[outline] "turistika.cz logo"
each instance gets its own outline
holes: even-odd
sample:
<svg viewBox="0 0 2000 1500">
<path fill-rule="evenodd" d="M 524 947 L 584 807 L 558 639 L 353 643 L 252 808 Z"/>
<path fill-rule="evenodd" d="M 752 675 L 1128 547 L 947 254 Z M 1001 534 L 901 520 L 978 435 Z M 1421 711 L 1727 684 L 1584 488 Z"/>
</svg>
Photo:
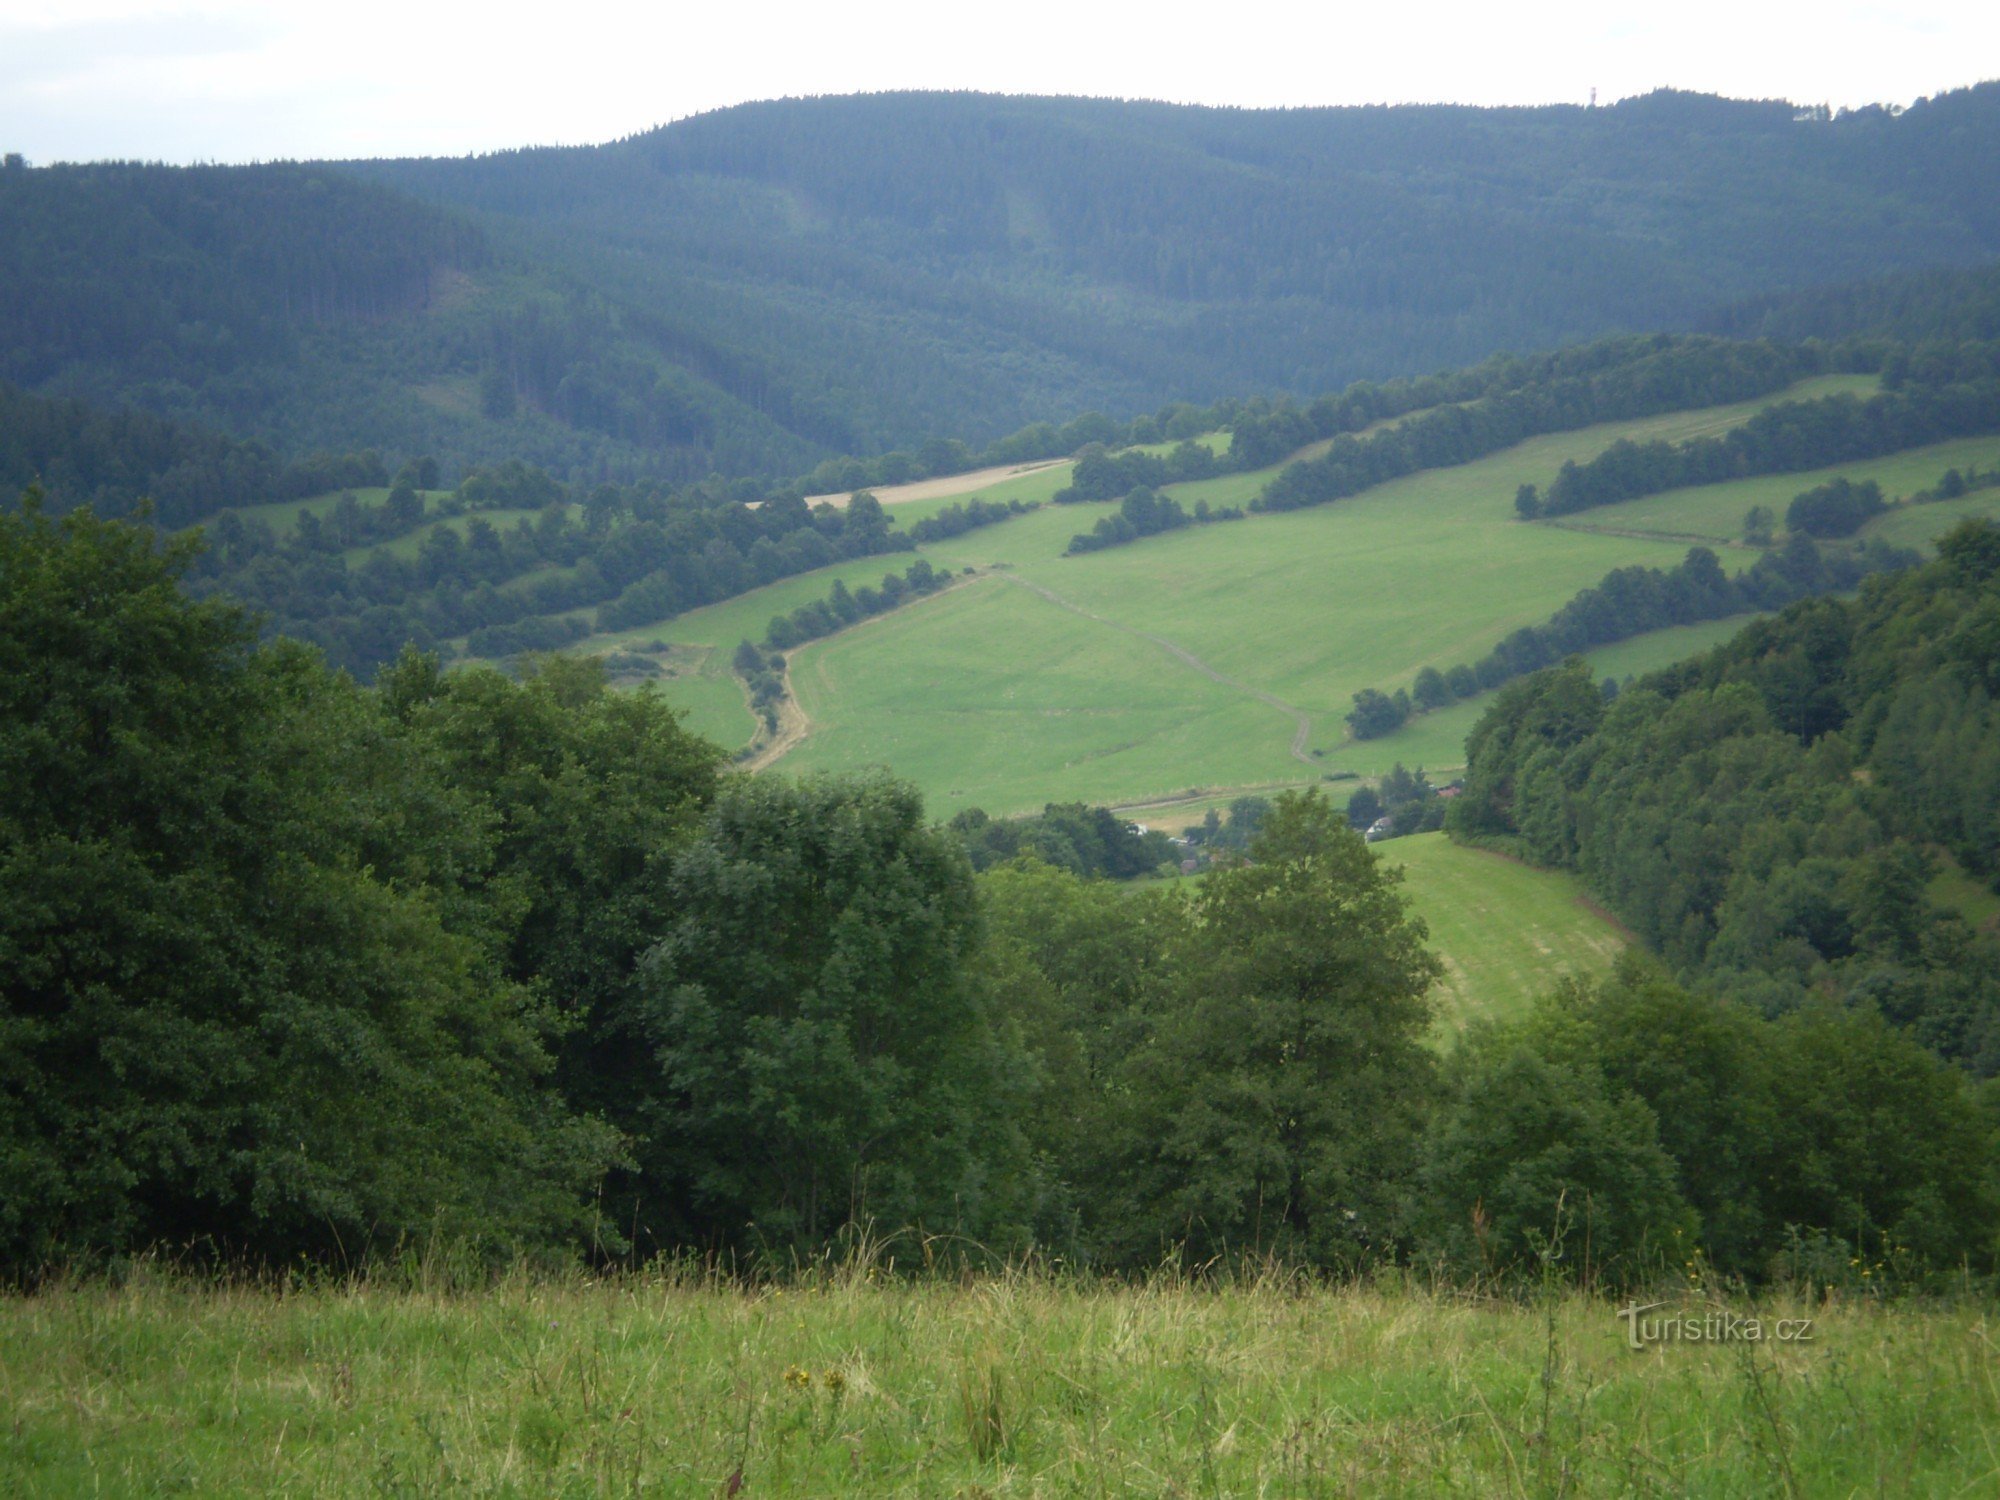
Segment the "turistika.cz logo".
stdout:
<svg viewBox="0 0 2000 1500">
<path fill-rule="evenodd" d="M 1762 1342 L 1802 1343 L 1814 1341 L 1814 1318 L 1766 1319 L 1719 1309 L 1681 1310 L 1649 1317 L 1668 1304 L 1658 1302 L 1642 1306 L 1634 1305 L 1619 1309 L 1617 1316 L 1625 1322 L 1628 1347 L 1637 1350 L 1664 1343 L 1697 1343 Z"/>
</svg>

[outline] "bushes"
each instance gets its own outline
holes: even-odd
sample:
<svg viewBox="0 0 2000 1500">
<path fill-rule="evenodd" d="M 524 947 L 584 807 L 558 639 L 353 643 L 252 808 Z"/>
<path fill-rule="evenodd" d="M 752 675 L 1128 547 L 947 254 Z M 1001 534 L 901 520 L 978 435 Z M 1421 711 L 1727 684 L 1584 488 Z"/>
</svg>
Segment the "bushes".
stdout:
<svg viewBox="0 0 2000 1500">
<path fill-rule="evenodd" d="M 1841 477 L 1796 496 L 1786 510 L 1787 529 L 1822 539 L 1850 536 L 1867 522 L 1886 510 L 1879 485 L 1872 480 L 1857 484 Z"/>
</svg>

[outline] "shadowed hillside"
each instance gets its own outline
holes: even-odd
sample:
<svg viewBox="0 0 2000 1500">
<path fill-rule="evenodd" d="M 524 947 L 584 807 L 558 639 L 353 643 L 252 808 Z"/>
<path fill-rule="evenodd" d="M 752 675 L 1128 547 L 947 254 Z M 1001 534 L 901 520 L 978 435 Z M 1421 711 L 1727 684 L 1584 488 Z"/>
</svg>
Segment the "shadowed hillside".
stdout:
<svg viewBox="0 0 2000 1500">
<path fill-rule="evenodd" d="M 1831 118 L 1787 105 L 1662 92 L 1604 109 L 1411 107 L 1252 112 L 1098 100 L 902 93 L 744 105 L 601 147 L 518 151 L 468 159 L 187 169 L 128 165 L 0 170 L 0 377 L 34 393 L 128 404 L 272 444 L 287 457 L 318 449 L 437 454 L 451 468 L 519 456 L 577 480 L 800 474 L 821 459 L 955 436 L 980 445 L 1027 423 L 1266 391 L 1305 393 L 1628 329 L 1693 327 L 1715 307 L 1902 271 L 1973 264 L 2000 253 L 2000 87 L 1982 84 L 1896 113 L 1872 108 Z"/>
</svg>

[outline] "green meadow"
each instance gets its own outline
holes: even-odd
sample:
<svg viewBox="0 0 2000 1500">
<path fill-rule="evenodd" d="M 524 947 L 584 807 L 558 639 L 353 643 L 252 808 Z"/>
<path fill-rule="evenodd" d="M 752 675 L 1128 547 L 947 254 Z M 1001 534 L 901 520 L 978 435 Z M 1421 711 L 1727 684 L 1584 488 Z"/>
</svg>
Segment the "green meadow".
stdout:
<svg viewBox="0 0 2000 1500">
<path fill-rule="evenodd" d="M 924 548 L 938 564 L 1002 574 L 1025 598 L 960 589 L 911 622 L 881 621 L 794 653 L 793 689 L 814 730 L 778 764 L 799 769 L 842 769 L 882 762 L 915 779 L 942 814 L 975 804 L 999 814 L 1027 811 L 1054 797 L 1140 803 L 1189 792 L 1303 781 L 1337 769 L 1377 775 L 1397 760 L 1455 764 L 1465 724 L 1425 724 L 1410 742 L 1345 743 L 1344 713 L 1358 688 L 1404 684 L 1423 666 L 1473 660 L 1516 626 L 1538 622 L 1616 565 L 1677 563 L 1685 542 L 1527 526 L 1513 517 L 1512 496 L 1521 482 L 1546 483 L 1565 458 L 1587 458 L 1621 437 L 1683 439 L 1736 426 L 1764 403 L 1748 403 L 1542 437 L 1475 463 L 1411 476 L 1327 507 L 1186 530 L 1081 557 L 1062 556 L 1069 537 L 1111 509 L 1109 504 L 1053 507 Z M 1268 476 L 1242 475 L 1174 487 L 1182 502 L 1241 503 Z M 1807 382 L 1784 394 L 1804 397 L 1860 383 L 1842 377 Z M 990 491 L 1055 483 L 1046 470 Z"/>
<path fill-rule="evenodd" d="M 1140 1285 L 1099 1285 L 1044 1272 L 894 1281 L 857 1267 L 751 1287 L 697 1277 L 513 1279 L 467 1292 L 357 1283 L 286 1290 L 205 1288 L 153 1277 L 0 1300 L 0 1492 L 41 1496 L 124 1494 L 867 1496 L 899 1497 L 1463 1495 L 1946 1496 L 1991 1494 L 2000 1482 L 2000 1364 L 1986 1306 L 1793 1293 L 1725 1303 L 1684 1282 L 1649 1294 L 1693 1325 L 1719 1312 L 1761 1318 L 1768 1342 L 1674 1342 L 1629 1349 L 1617 1303 L 1557 1288 L 1527 1300 L 1432 1292 L 1415 1279 L 1335 1286 L 1274 1274 L 1208 1284 L 1169 1274 Z"/>
<path fill-rule="evenodd" d="M 1934 554 L 1934 540 L 1962 520 L 1970 519 L 2000 519 L 2000 489 L 1985 489 L 1948 501 L 1933 502 L 1925 505 L 1899 507 L 1871 521 L 1863 530 L 1863 536 L 1879 537 L 1892 545 L 1907 546 Z"/>
<path fill-rule="evenodd" d="M 1431 992 L 1440 1040 L 1456 1037 L 1473 1018 L 1504 1021 L 1523 1016 L 1536 998 L 1551 992 L 1560 977 L 1596 978 L 1606 972 L 1630 939 L 1590 900 L 1578 879 L 1563 872 L 1538 869 L 1496 853 L 1454 844 L 1439 832 L 1383 841 L 1374 848 L 1382 864 L 1402 867 L 1412 911 L 1429 927 L 1431 947 L 1445 965 L 1445 976 Z"/>
<path fill-rule="evenodd" d="M 1973 926 L 2000 933 L 2000 893 L 1967 871 L 1945 850 L 1933 850 L 1936 868 L 1928 887 L 1929 896 L 1939 904 L 1957 912 Z"/>
<path fill-rule="evenodd" d="M 1546 484 L 1565 459 L 1587 460 L 1618 439 L 1679 441 L 1729 430 L 1772 401 L 1874 389 L 1872 377 L 1834 376 L 1805 381 L 1769 399 L 1548 435 L 1470 464 L 1413 475 L 1329 506 L 1181 531 L 1081 557 L 1063 556 L 1068 540 L 1115 506 L 1046 504 L 1070 477 L 1065 463 L 970 491 L 985 500 L 1042 502 L 1040 510 L 921 548 L 937 566 L 978 575 L 937 596 L 791 652 L 791 684 L 807 733 L 775 762 L 790 772 L 887 765 L 918 783 L 940 817 L 972 805 L 1006 816 L 1058 799 L 1131 804 L 1308 783 L 1340 771 L 1372 778 L 1398 761 L 1443 771 L 1461 763 L 1463 735 L 1486 705 L 1479 698 L 1414 720 L 1391 737 L 1352 743 L 1343 718 L 1359 688 L 1407 686 L 1421 668 L 1474 661 L 1513 628 L 1538 622 L 1615 566 L 1675 564 L 1692 538 L 1722 543 L 1727 567 L 1746 567 L 1755 554 L 1737 544 L 1744 512 L 1761 503 L 1781 514 L 1791 495 L 1837 472 L 1878 480 L 1893 497 L 1933 485 L 1946 467 L 2000 463 L 2000 439 L 1966 440 L 1850 467 L 1672 492 L 1550 524 L 1520 523 L 1511 502 L 1520 483 Z M 659 687 L 699 731 L 734 750 L 759 729 L 728 664 L 737 641 L 762 639 L 772 617 L 823 596 L 837 578 L 854 588 L 908 562 L 891 555 L 840 564 L 660 623 L 590 637 L 579 649 L 650 654 L 664 672 Z M 1593 654 L 1594 669 L 1619 679 L 1663 665 L 1733 634 L 1741 620 L 1656 632 Z M 1989 513 L 1995 496 L 1985 491 L 1950 505 L 1897 510 L 1871 530 L 1899 543 L 1925 542 L 1962 514 Z M 1245 505 L 1272 476 L 1271 469 L 1170 487 L 1182 504 Z M 897 505 L 892 513 L 903 527 L 969 497 L 967 492 Z M 414 554 L 426 527 L 389 545 L 398 555 Z"/>
<path fill-rule="evenodd" d="M 1837 477 L 1878 482 L 1886 499 L 1892 502 L 1935 486 L 1947 469 L 1975 465 L 1984 472 L 2000 465 L 2000 436 L 1989 435 L 1926 446 L 1885 457 L 1801 472 L 1770 475 L 1707 486 L 1680 489 L 1583 512 L 1548 524 L 1559 527 L 1655 531 L 1723 545 L 1741 542 L 1745 514 L 1756 505 L 1770 509 L 1781 531 L 1787 506 L 1799 494 Z M 1926 507 L 1911 507 L 1909 529 L 1921 533 L 1923 542 L 1949 527 L 1950 521 L 1934 522 Z M 1996 491 L 1982 491 L 1952 503 L 1963 506 L 1966 501 L 1995 500 Z M 1894 517 L 1884 516 L 1873 525 L 1883 529 Z M 1975 507 L 1967 513 L 1985 514 Z"/>
</svg>

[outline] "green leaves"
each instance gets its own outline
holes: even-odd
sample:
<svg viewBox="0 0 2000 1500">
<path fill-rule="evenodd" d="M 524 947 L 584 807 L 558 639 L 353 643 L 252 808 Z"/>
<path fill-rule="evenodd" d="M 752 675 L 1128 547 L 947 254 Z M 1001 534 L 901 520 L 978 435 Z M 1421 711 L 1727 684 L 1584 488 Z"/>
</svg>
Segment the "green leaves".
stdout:
<svg viewBox="0 0 2000 1500">
<path fill-rule="evenodd" d="M 673 861 L 668 889 L 676 919 L 648 959 L 633 1026 L 658 1063 L 658 1086 L 646 1109 L 645 1169 L 681 1234 L 739 1245 L 806 1246 L 851 1222 L 948 1225 L 975 1215 L 976 1137 L 1002 1138 L 993 1036 L 979 995 L 963 974 L 976 923 L 970 871 L 952 836 L 926 827 L 914 789 L 876 777 L 803 781 L 745 780 L 726 784 L 700 833 Z"/>
<path fill-rule="evenodd" d="M 19 1271 L 50 1255 L 82 1256 L 199 1240 L 252 1257 L 356 1253 L 440 1226 L 497 1249 L 546 1244 L 576 1231 L 586 1189 L 612 1155 L 611 1132 L 571 1117 L 549 1096 L 545 1019 L 530 993 L 497 969 L 486 941 L 494 926 L 467 898 L 491 858 L 490 822 L 368 695 L 293 644 L 253 649 L 251 623 L 229 605 L 190 602 L 175 587 L 185 550 L 155 548 L 150 533 L 78 512 L 53 525 L 31 508 L 0 523 L 0 949 L 8 1055 L 0 1087 L 0 1261 Z"/>
<path fill-rule="evenodd" d="M 1029 1120 L 1035 1145 L 1056 1170 L 1049 1213 L 1078 1251 L 1114 1265 L 1146 1266 L 1176 1246 L 1193 1256 L 1276 1253 L 1328 1264 L 1350 1264 L 1390 1248 L 1399 1186 L 1416 1161 L 1416 1134 L 1432 1085 L 1424 993 L 1437 970 L 1387 873 L 1321 794 L 1278 796 L 1241 866 L 1212 873 L 1196 897 L 1129 895 L 1026 866 L 987 876 L 993 944 L 1008 1003 L 1042 1072 L 1045 1104 Z"/>
</svg>

